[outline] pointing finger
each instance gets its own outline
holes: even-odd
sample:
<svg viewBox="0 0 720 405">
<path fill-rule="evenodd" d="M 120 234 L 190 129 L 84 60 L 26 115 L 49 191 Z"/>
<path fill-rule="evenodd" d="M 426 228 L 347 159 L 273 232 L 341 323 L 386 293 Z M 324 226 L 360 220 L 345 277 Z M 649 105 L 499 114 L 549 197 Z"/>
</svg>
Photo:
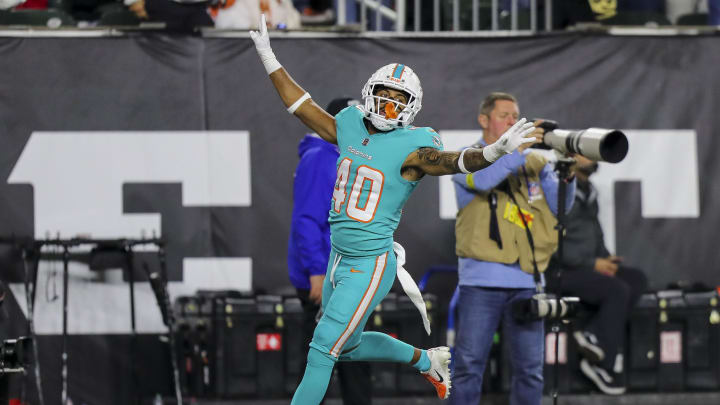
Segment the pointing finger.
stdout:
<svg viewBox="0 0 720 405">
<path fill-rule="evenodd" d="M 263 35 L 267 35 L 267 29 L 266 18 L 264 14 L 265 13 L 261 14 L 260 27 L 259 26 L 260 34 Z"/>
</svg>

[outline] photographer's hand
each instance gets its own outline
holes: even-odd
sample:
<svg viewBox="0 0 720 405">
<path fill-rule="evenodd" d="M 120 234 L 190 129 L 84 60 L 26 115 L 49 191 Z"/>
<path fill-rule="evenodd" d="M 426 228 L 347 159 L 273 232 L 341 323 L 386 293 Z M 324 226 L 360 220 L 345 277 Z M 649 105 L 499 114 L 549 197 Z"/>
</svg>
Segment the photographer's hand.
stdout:
<svg viewBox="0 0 720 405">
<path fill-rule="evenodd" d="M 535 143 L 535 139 L 525 138 L 536 130 L 534 123 L 528 122 L 524 117 L 518 121 L 509 129 L 495 142 L 482 148 L 482 152 L 483 156 L 487 162 L 493 162 L 505 155 L 511 153 L 519 147 L 525 144 Z"/>
<path fill-rule="evenodd" d="M 544 136 L 546 130 L 538 126 L 544 121 L 542 120 L 537 120 L 532 123 L 536 127 L 530 134 L 525 137 L 529 139 L 534 137 L 534 141 L 522 144 L 518 149 L 518 152 L 522 152 L 526 149 L 532 146 L 532 145 L 542 143 Z"/>
</svg>

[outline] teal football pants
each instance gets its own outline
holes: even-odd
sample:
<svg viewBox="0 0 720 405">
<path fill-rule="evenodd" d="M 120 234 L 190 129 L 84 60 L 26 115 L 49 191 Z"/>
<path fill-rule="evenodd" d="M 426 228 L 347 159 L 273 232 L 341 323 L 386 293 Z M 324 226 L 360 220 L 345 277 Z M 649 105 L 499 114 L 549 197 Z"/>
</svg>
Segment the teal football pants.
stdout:
<svg viewBox="0 0 720 405">
<path fill-rule="evenodd" d="M 315 405 L 321 402 L 324 396 L 336 361 L 383 361 L 411 363 L 414 353 L 414 347 L 385 334 L 376 332 L 363 332 L 366 323 L 374 308 L 378 305 L 391 289 L 396 273 L 396 256 L 391 250 L 376 257 L 342 257 L 333 248 L 323 288 L 323 315 L 315 329 L 308 356 L 307 366 L 303 379 L 292 400 L 292 405 Z M 431 366 L 427 354 L 423 350 L 420 361 L 412 365 L 420 370 L 426 370 Z"/>
</svg>

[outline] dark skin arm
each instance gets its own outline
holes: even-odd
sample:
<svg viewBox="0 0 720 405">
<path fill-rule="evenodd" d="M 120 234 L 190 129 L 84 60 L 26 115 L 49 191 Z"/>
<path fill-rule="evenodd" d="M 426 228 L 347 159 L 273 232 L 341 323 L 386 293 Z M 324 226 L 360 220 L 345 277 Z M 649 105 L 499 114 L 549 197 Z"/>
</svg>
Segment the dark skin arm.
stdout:
<svg viewBox="0 0 720 405">
<path fill-rule="evenodd" d="M 251 31 L 250 33 L 261 60 L 269 74 L 269 77 L 285 106 L 289 107 L 293 105 L 307 92 L 295 82 L 289 74 L 277 61 L 270 46 L 265 15 L 261 14 L 258 31 Z M 335 119 L 315 103 L 312 99 L 307 98 L 293 112 L 300 120 L 323 139 L 331 143 L 337 144 Z"/>
<path fill-rule="evenodd" d="M 316 133 L 323 139 L 330 143 L 337 144 L 337 139 L 335 118 L 328 113 L 311 99 L 306 99 L 294 113 L 303 123 Z M 284 68 L 280 68 L 269 75 L 272 82 L 286 107 L 290 107 L 296 101 L 306 92 L 296 83 Z"/>
<path fill-rule="evenodd" d="M 401 170 L 401 175 L 407 180 L 412 181 L 416 181 L 420 179 L 426 174 L 437 176 L 459 173 L 461 172 L 457 163 L 461 152 L 440 151 L 434 148 L 427 147 L 418 149 L 418 150 L 408 156 Z M 476 171 L 489 166 L 491 162 L 486 161 L 482 153 L 482 149 L 467 150 L 464 156 L 464 161 L 466 169 L 470 171 Z"/>
<path fill-rule="evenodd" d="M 461 173 L 458 163 L 461 152 L 442 151 L 428 147 L 418 149 L 418 150 L 408 156 L 403 165 L 401 171 L 401 175 L 407 180 L 412 181 L 416 181 L 420 179 L 426 174 L 436 176 L 448 175 L 452 174 Z M 484 157 L 481 149 L 469 149 L 464 155 L 464 161 L 465 167 L 468 171 L 473 172 L 480 170 L 491 165 Z M 544 130 L 540 128 L 536 128 L 534 132 L 530 135 L 536 137 L 535 143 L 541 142 Z"/>
</svg>

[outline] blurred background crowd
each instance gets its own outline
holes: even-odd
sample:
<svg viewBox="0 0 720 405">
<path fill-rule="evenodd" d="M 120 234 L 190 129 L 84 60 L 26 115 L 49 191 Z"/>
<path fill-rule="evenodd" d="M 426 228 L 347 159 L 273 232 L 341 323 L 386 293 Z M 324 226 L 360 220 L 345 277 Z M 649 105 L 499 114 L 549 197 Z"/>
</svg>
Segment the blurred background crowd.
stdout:
<svg viewBox="0 0 720 405">
<path fill-rule="evenodd" d="M 398 30 L 395 25 L 377 18 L 369 18 L 366 10 L 392 19 L 402 12 L 409 31 L 460 31 L 516 28 L 528 29 L 533 18 L 538 22 L 537 28 L 559 30 L 583 24 L 659 26 L 672 25 L 720 25 L 720 0 L 565 0 L 561 1 L 539 0 L 425 0 L 413 1 L 393 0 L 0 0 L 0 25 L 33 25 L 50 27 L 141 26 L 149 23 L 162 24 L 169 30 L 193 31 L 200 27 L 243 30 L 255 28 L 260 13 L 266 14 L 270 28 L 285 30 Z M 492 17 L 493 10 L 497 11 L 498 20 Z M 474 3 L 478 12 L 473 11 Z"/>
</svg>

